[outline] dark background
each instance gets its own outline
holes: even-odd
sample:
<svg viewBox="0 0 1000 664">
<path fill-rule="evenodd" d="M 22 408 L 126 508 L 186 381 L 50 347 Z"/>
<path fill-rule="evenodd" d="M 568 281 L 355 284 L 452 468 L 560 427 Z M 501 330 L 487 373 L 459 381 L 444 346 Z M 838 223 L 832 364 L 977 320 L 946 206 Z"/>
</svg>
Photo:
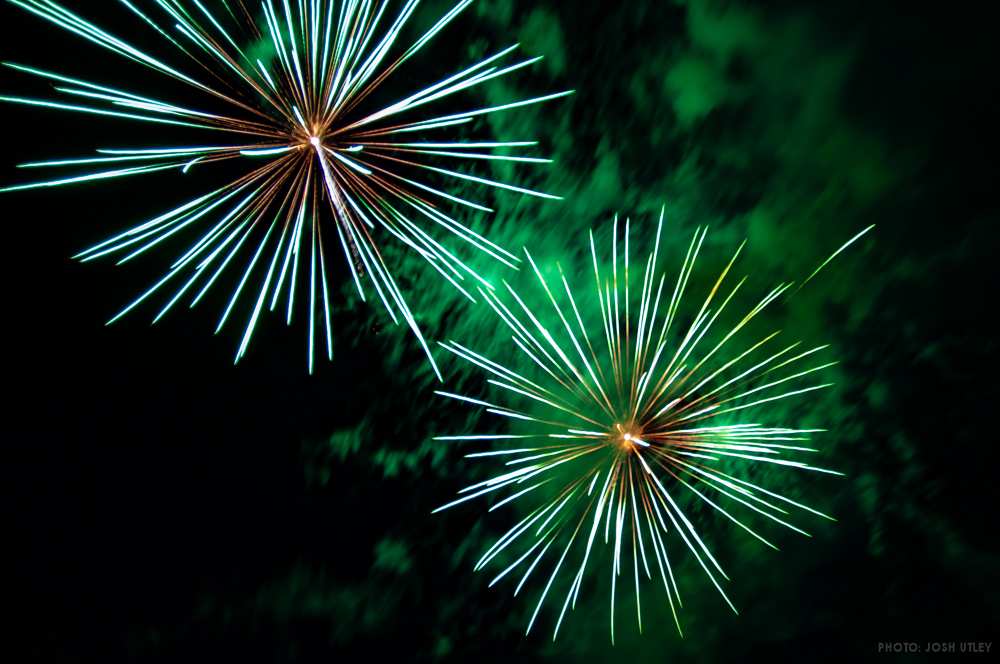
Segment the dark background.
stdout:
<svg viewBox="0 0 1000 664">
<path fill-rule="evenodd" d="M 579 91 L 573 101 L 542 116 L 528 130 L 556 129 L 546 143 L 558 158 L 550 178 L 588 228 L 613 208 L 659 207 L 658 191 L 683 192 L 686 211 L 763 240 L 762 255 L 808 254 L 801 266 L 869 223 L 878 223 L 877 242 L 833 301 L 818 304 L 844 356 L 847 406 L 835 418 L 854 445 L 837 448 L 851 478 L 833 500 L 840 523 L 827 536 L 753 563 L 781 599 L 755 612 L 761 597 L 743 596 L 743 618 L 720 611 L 690 618 L 683 643 L 665 627 L 652 652 L 638 639 L 615 650 L 582 648 L 570 634 L 552 646 L 546 631 L 523 638 L 526 604 L 488 589 L 463 548 L 477 517 L 433 518 L 427 514 L 462 484 L 427 444 L 428 383 L 406 378 L 423 364 L 411 338 L 341 293 L 335 361 L 306 376 L 302 327 L 264 324 L 247 360 L 232 367 L 237 332 L 212 337 L 215 310 L 176 314 L 150 328 L 151 308 L 108 328 L 102 323 L 156 275 L 156 261 L 122 269 L 104 261 L 80 266 L 68 257 L 135 219 L 144 219 L 205 186 L 170 176 L 2 195 L 6 377 L 2 472 L 4 533 L 7 661 L 260 661 L 451 660 L 455 661 L 604 660 L 641 654 L 644 661 L 853 660 L 878 657 L 879 641 L 992 641 L 995 654 L 998 618 L 996 375 L 991 367 L 996 349 L 996 77 L 993 22 L 967 8 L 862 3 L 597 3 L 587 2 L 494 2 L 439 38 L 438 50 L 467 62 L 466 28 L 493 44 L 519 40 L 554 63 L 525 85 Z M 142 128 L 5 104 L 2 184 L 25 181 L 16 163 L 142 142 Z M 103 80 L 146 84 L 134 69 L 6 4 L 0 7 L 0 57 Z M 42 83 L 3 71 L 2 93 L 50 96 Z M 132 25 L 126 11 L 99 5 L 91 15 L 112 26 Z M 544 221 L 560 224 L 560 213 L 546 209 Z M 436 17 L 440 2 L 419 10 Z"/>
</svg>

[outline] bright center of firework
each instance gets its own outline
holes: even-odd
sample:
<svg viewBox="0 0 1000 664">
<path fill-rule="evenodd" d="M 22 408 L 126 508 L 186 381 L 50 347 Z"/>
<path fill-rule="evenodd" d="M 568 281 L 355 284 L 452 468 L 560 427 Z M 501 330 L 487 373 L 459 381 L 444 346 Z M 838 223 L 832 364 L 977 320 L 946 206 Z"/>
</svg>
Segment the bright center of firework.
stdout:
<svg viewBox="0 0 1000 664">
<path fill-rule="evenodd" d="M 321 141 L 320 137 L 313 135 L 315 136 L 310 136 L 309 141 L 312 146 L 318 149 L 320 147 Z"/>
<path fill-rule="evenodd" d="M 633 425 L 628 425 L 616 424 L 615 429 L 616 435 L 614 439 L 621 448 L 626 451 L 630 451 L 641 445 L 645 447 L 646 443 L 641 438 L 641 432 L 635 430 Z"/>
</svg>

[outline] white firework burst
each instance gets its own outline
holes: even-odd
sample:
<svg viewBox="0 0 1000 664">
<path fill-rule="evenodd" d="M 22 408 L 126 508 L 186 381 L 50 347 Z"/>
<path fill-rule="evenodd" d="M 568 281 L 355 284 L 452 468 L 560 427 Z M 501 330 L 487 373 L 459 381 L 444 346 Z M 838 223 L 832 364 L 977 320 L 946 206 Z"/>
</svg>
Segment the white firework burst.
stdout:
<svg viewBox="0 0 1000 664">
<path fill-rule="evenodd" d="M 332 358 L 333 341 L 328 273 L 331 246 L 343 253 L 362 299 L 365 278 L 394 321 L 405 320 L 438 371 L 417 324 L 378 246 L 389 236 L 419 254 L 441 276 L 471 299 L 469 280 L 488 290 L 493 287 L 436 238 L 432 228 L 453 235 L 512 267 L 519 259 L 454 218 L 446 209 L 452 205 L 490 213 L 488 206 L 448 192 L 434 181 L 458 180 L 548 199 L 559 197 L 452 168 L 448 160 L 472 163 L 493 160 L 533 164 L 550 160 L 510 153 L 536 145 L 535 141 L 451 140 L 437 138 L 440 132 L 483 116 L 570 95 L 567 91 L 494 106 L 420 117 L 414 113 L 455 94 L 528 67 L 541 58 L 510 61 L 518 45 L 510 46 L 384 107 L 370 108 L 371 96 L 473 2 L 461 0 L 405 50 L 395 46 L 419 2 L 379 0 L 262 0 L 257 19 L 243 0 L 204 3 L 199 0 L 118 0 L 144 31 L 172 50 L 181 62 L 173 65 L 52 0 L 7 0 L 13 4 L 123 58 L 188 86 L 190 99 L 168 101 L 109 85 L 19 64 L 4 63 L 15 70 L 52 81 L 64 100 L 1 96 L 7 102 L 147 124 L 151 129 L 169 126 L 228 139 L 218 143 L 100 149 L 98 155 L 21 164 L 25 168 L 81 168 L 90 170 L 65 177 L 5 187 L 2 191 L 43 188 L 173 170 L 184 173 L 226 160 L 245 165 L 245 173 L 237 179 L 135 226 L 77 255 L 83 261 L 113 255 L 125 263 L 183 232 L 196 232 L 195 238 L 168 267 L 167 273 L 108 322 L 114 321 L 156 294 L 169 292 L 156 320 L 185 298 L 194 307 L 227 270 L 235 276 L 232 294 L 217 326 L 218 333 L 243 298 L 253 301 L 235 359 L 243 357 L 262 312 L 286 300 L 286 320 L 291 323 L 297 292 L 303 293 L 308 320 L 308 361 L 310 373 L 317 344 Z M 272 46 L 274 58 L 268 63 L 254 55 L 252 43 Z"/>
</svg>

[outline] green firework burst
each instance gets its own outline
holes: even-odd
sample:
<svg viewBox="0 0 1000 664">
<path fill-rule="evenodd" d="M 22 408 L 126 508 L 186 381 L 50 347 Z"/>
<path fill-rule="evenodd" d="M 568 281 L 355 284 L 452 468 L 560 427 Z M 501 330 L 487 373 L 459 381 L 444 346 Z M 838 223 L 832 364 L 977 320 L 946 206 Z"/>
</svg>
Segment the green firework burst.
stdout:
<svg viewBox="0 0 1000 664">
<path fill-rule="evenodd" d="M 827 474 L 840 473 L 810 464 L 811 436 L 823 430 L 774 421 L 776 402 L 808 398 L 832 385 L 821 377 L 836 362 L 822 358 L 828 347 L 781 341 L 778 330 L 755 331 L 758 315 L 793 290 L 794 283 L 780 283 L 726 325 L 748 278 L 730 278 L 744 245 L 738 248 L 698 305 L 688 307 L 686 295 L 708 228 L 697 229 L 675 277 L 660 267 L 661 211 L 655 241 L 636 269 L 629 254 L 630 221 L 624 223 L 624 242 L 620 243 L 618 217 L 614 222 L 610 267 L 599 255 L 591 232 L 590 251 L 595 289 L 588 298 L 577 296 L 558 263 L 556 281 L 548 280 L 526 249 L 525 255 L 538 280 L 546 311 L 532 307 L 507 283 L 508 298 L 484 290 L 482 294 L 509 330 L 521 371 L 453 341 L 441 345 L 484 371 L 494 397 L 476 398 L 440 390 L 438 394 L 479 407 L 508 421 L 512 432 L 437 436 L 440 441 L 493 441 L 495 449 L 467 454 L 468 458 L 505 461 L 503 471 L 461 490 L 459 497 L 436 512 L 476 499 L 496 499 L 489 511 L 511 504 L 521 505 L 527 513 L 482 555 L 475 568 L 505 562 L 490 584 L 516 577 L 515 596 L 533 582 L 541 587 L 528 627 L 530 631 L 546 598 L 554 597 L 559 611 L 553 634 L 554 640 L 567 611 L 574 606 L 599 548 L 609 563 L 611 637 L 614 642 L 616 598 L 623 582 L 634 593 L 637 625 L 643 630 L 642 589 L 645 582 L 662 585 L 677 631 L 682 598 L 668 552 L 675 544 L 687 550 L 725 601 L 736 612 L 722 585 L 729 578 L 692 523 L 691 508 L 714 511 L 769 547 L 778 548 L 761 533 L 749 517 L 809 535 L 792 521 L 796 513 L 833 518 L 748 478 L 761 467 Z M 870 226 L 846 243 L 805 280 L 811 279 L 837 254 L 870 230 Z"/>
</svg>

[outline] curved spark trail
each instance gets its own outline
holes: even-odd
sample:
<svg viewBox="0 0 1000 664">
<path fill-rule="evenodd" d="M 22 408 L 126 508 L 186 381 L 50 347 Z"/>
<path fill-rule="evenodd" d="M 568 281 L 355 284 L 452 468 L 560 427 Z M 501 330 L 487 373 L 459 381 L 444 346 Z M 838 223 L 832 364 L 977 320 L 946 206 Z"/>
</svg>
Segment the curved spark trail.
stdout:
<svg viewBox="0 0 1000 664">
<path fill-rule="evenodd" d="M 328 267 L 331 242 L 343 252 L 360 296 L 366 298 L 362 283 L 366 278 L 394 322 L 405 321 L 439 372 L 417 324 L 379 249 L 376 235 L 389 235 L 423 257 L 436 272 L 472 300 L 469 279 L 488 291 L 494 288 L 433 236 L 431 229 L 452 234 L 512 268 L 519 259 L 455 219 L 443 207 L 453 205 L 490 213 L 488 206 L 449 193 L 427 178 L 459 180 L 549 200 L 559 197 L 434 163 L 497 161 L 531 164 L 548 163 L 549 159 L 509 154 L 536 145 L 536 141 L 446 140 L 431 138 L 442 130 L 468 124 L 478 117 L 552 100 L 573 93 L 563 92 L 454 113 L 414 119 L 414 110 L 532 65 L 542 58 L 509 61 L 518 45 L 507 47 L 386 107 L 363 111 L 374 92 L 473 2 L 461 0 L 403 52 L 392 57 L 397 40 L 418 6 L 418 0 L 395 3 L 385 0 L 263 0 L 253 11 L 241 0 L 223 0 L 211 9 L 200 0 L 119 0 L 120 4 L 188 66 L 171 64 L 51 0 L 7 0 L 13 4 L 73 34 L 192 89 L 191 101 L 173 102 L 20 64 L 4 63 L 9 68 L 53 82 L 61 100 L 0 95 L 0 101 L 148 124 L 150 130 L 166 126 L 227 137 L 217 143 L 98 150 L 96 156 L 25 163 L 22 168 L 84 168 L 84 173 L 1 188 L 0 192 L 44 188 L 173 170 L 185 173 L 228 160 L 246 166 L 243 176 L 79 253 L 84 262 L 114 254 L 122 264 L 159 247 L 180 232 L 197 232 L 196 238 L 170 265 L 167 273 L 109 321 L 113 322 L 154 295 L 173 290 L 153 321 L 158 320 L 185 297 L 193 308 L 226 271 L 234 272 L 236 284 L 215 331 L 220 331 L 244 296 L 253 302 L 235 359 L 244 356 L 263 309 L 275 310 L 284 297 L 287 323 L 291 323 L 296 298 L 304 293 L 308 324 L 308 365 L 312 373 L 316 344 L 332 359 L 333 342 Z M 265 63 L 248 49 L 254 43 L 273 46 L 274 61 Z M 317 327 L 325 331 L 325 341 L 317 341 Z"/>
<path fill-rule="evenodd" d="M 792 283 L 779 284 L 724 327 L 719 318 L 730 311 L 746 277 L 729 286 L 726 281 L 744 245 L 740 246 L 700 303 L 687 311 L 685 295 L 708 229 L 697 229 L 675 279 L 659 268 L 659 246 L 663 222 L 662 211 L 654 241 L 637 274 L 629 253 L 630 222 L 625 222 L 624 251 L 619 254 L 618 221 L 615 217 L 610 270 L 598 256 L 592 232 L 590 238 L 595 290 L 590 298 L 577 298 L 558 263 L 558 281 L 551 284 L 526 250 L 525 255 L 537 278 L 545 311 L 532 307 L 507 283 L 508 299 L 483 289 L 482 294 L 508 329 L 523 372 L 453 341 L 441 345 L 483 371 L 494 395 L 489 401 L 443 391 L 437 394 L 470 404 L 507 420 L 512 432 L 439 436 L 435 440 L 492 442 L 496 449 L 468 454 L 467 458 L 504 461 L 502 472 L 461 490 L 458 498 L 434 511 L 447 509 L 475 499 L 493 499 L 490 512 L 510 503 L 524 505 L 524 516 L 485 552 L 476 565 L 476 571 L 491 563 L 503 565 L 490 584 L 518 576 L 515 596 L 533 579 L 543 586 L 527 629 L 531 630 L 543 603 L 563 586 L 553 640 L 569 608 L 576 605 L 591 559 L 602 556 L 609 559 L 611 638 L 614 642 L 616 596 L 623 572 L 634 593 L 638 628 L 643 629 L 642 580 L 662 585 L 678 633 L 681 596 L 667 549 L 677 543 L 687 549 L 726 603 L 736 612 L 722 585 L 729 578 L 690 520 L 688 504 L 703 503 L 764 544 L 776 549 L 749 521 L 770 522 L 808 536 L 790 521 L 792 511 L 832 518 L 748 479 L 745 471 L 760 467 L 840 475 L 803 460 L 814 451 L 808 438 L 821 430 L 776 423 L 775 402 L 807 397 L 832 385 L 817 376 L 836 362 L 817 359 L 826 348 L 778 341 L 779 331 L 757 333 L 750 325 L 762 311 L 788 292 Z M 847 242 L 834 256 L 867 232 L 870 227 Z"/>
</svg>

